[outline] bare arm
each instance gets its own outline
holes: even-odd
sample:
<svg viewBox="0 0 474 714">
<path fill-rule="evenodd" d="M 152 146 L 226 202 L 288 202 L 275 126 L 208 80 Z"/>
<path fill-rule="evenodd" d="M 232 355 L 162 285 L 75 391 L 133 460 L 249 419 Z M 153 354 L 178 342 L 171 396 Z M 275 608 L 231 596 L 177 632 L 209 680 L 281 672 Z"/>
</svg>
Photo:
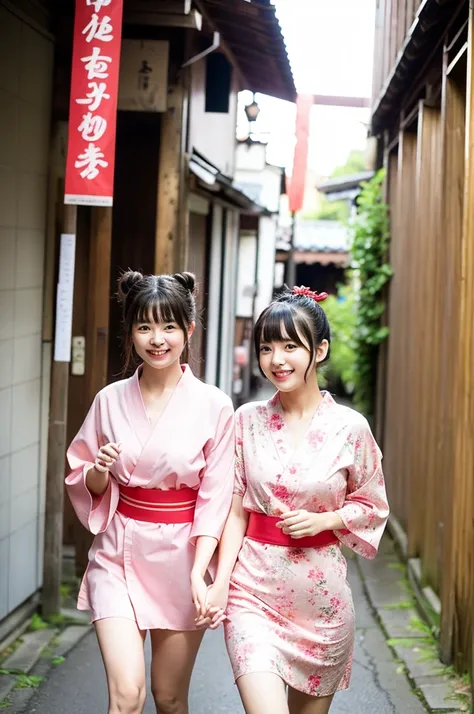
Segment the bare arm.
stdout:
<svg viewBox="0 0 474 714">
<path fill-rule="evenodd" d="M 231 508 L 220 542 L 218 568 L 215 584 L 220 585 L 228 586 L 233 569 L 242 545 L 243 540 L 247 529 L 248 517 L 248 513 L 243 507 L 243 498 L 239 495 L 234 493 Z"/>
<path fill-rule="evenodd" d="M 93 496 L 102 496 L 105 492 L 109 484 L 110 474 L 108 470 L 104 472 L 97 470 L 95 466 L 87 471 L 86 480 L 86 486 Z"/>
<path fill-rule="evenodd" d="M 248 515 L 242 504 L 242 496 L 234 493 L 231 509 L 219 545 L 219 554 L 218 569 L 215 581 L 208 589 L 206 600 L 206 608 L 197 619 L 197 627 L 208 626 L 212 629 L 217 629 L 225 618 L 225 611 L 227 604 L 230 580 L 247 529 Z"/>
<path fill-rule="evenodd" d="M 212 557 L 216 549 L 218 542 L 216 538 L 209 536 L 198 536 L 196 540 L 194 564 L 193 567 L 193 572 L 199 574 L 202 578 L 205 575 Z"/>
</svg>

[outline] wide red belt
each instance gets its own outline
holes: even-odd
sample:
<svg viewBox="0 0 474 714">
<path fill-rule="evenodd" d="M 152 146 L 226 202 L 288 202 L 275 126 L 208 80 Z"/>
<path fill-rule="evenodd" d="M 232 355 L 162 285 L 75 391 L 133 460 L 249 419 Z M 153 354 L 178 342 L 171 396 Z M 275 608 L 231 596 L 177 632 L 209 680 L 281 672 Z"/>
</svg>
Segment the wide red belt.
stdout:
<svg viewBox="0 0 474 714">
<path fill-rule="evenodd" d="M 187 487 L 175 490 L 146 489 L 139 487 L 131 487 L 119 486 L 119 502 L 116 510 L 126 517 L 141 521 L 153 523 L 188 523 L 194 521 L 194 514 L 198 491 Z"/>
<path fill-rule="evenodd" d="M 268 544 L 301 548 L 314 548 L 332 545 L 339 542 L 333 531 L 323 531 L 314 536 L 308 536 L 296 539 L 287 534 L 283 533 L 281 529 L 276 527 L 276 523 L 282 521 L 281 517 L 274 517 L 252 511 L 250 511 L 246 534 L 247 538 Z"/>
</svg>

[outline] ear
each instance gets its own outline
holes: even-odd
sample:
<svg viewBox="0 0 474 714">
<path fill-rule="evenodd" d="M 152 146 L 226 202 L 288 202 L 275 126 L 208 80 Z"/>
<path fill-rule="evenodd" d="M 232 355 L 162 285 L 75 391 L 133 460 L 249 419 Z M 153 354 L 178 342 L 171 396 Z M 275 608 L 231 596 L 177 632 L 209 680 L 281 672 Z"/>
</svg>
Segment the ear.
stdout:
<svg viewBox="0 0 474 714">
<path fill-rule="evenodd" d="M 190 339 L 195 329 L 196 325 L 196 324 L 194 321 L 189 325 L 188 330 L 188 340 Z"/>
<path fill-rule="evenodd" d="M 327 355 L 329 348 L 329 344 L 328 340 L 324 339 L 325 340 L 322 340 L 316 351 L 316 364 L 323 362 Z"/>
</svg>

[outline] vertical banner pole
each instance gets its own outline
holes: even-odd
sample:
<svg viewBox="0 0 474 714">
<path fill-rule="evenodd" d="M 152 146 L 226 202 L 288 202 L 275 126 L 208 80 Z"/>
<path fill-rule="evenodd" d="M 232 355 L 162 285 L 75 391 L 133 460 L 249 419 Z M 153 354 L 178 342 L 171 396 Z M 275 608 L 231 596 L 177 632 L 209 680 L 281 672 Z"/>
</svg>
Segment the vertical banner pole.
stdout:
<svg viewBox="0 0 474 714">
<path fill-rule="evenodd" d="M 54 356 L 51 379 L 51 391 L 48 442 L 48 455 L 46 487 L 43 582 L 43 593 L 42 608 L 45 617 L 58 613 L 61 605 L 60 590 L 62 567 L 63 515 L 64 499 L 64 484 L 67 420 L 69 369 L 71 346 L 72 316 L 74 285 L 74 266 L 77 210 L 75 206 L 64 206 L 63 233 L 61 238 L 59 278 L 57 287 Z"/>
</svg>

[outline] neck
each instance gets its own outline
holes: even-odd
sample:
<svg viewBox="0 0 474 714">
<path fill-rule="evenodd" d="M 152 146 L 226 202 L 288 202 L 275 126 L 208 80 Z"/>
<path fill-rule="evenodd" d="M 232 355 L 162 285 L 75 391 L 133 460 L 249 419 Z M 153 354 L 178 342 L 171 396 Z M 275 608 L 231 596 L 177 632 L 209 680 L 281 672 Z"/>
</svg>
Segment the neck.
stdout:
<svg viewBox="0 0 474 714">
<path fill-rule="evenodd" d="M 168 389 L 173 389 L 181 378 L 183 373 L 179 361 L 164 369 L 155 369 L 145 362 L 143 364 L 140 380 L 141 387 L 150 392 L 153 392 L 159 395 Z"/>
<path fill-rule="evenodd" d="M 301 388 L 288 392 L 280 392 L 280 402 L 284 412 L 302 418 L 314 413 L 322 400 L 322 395 L 317 380 L 316 372 L 315 371 L 310 375 L 308 375 L 307 381 Z"/>
</svg>

